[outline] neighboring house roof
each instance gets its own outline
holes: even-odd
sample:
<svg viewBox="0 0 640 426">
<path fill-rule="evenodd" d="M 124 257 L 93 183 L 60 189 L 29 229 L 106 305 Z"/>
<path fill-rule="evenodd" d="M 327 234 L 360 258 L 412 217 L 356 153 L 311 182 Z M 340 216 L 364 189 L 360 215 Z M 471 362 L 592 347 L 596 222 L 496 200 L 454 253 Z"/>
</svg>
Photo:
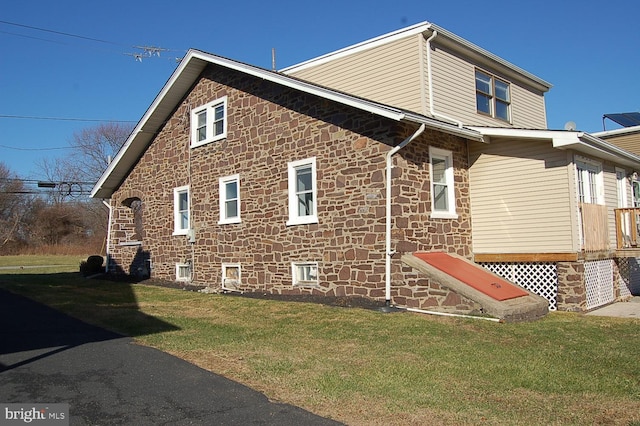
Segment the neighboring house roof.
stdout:
<svg viewBox="0 0 640 426">
<path fill-rule="evenodd" d="M 378 103 L 327 88 L 276 72 L 257 67 L 197 50 L 191 49 L 186 55 L 136 126 L 129 137 L 93 188 L 91 196 L 97 198 L 109 198 L 124 180 L 130 171 L 185 95 L 190 91 L 204 69 L 211 64 L 237 71 L 297 90 L 336 102 L 392 120 L 422 124 L 429 128 L 473 140 L 483 140 L 478 132 L 401 109 Z"/>
<path fill-rule="evenodd" d="M 640 134 L 640 125 L 636 126 L 626 127 L 613 130 L 591 133 L 595 136 L 603 139 L 607 139 L 615 137 L 626 136 L 636 134 Z"/>
<path fill-rule="evenodd" d="M 631 167 L 635 170 L 640 170 L 640 156 L 627 151 L 596 136 L 585 132 L 577 131 L 551 130 L 522 129 L 480 127 L 470 127 L 469 128 L 474 129 L 486 137 L 485 142 L 489 142 L 491 137 L 509 137 L 524 140 L 528 139 L 545 140 L 550 140 L 554 148 L 566 150 L 569 149 L 601 159 L 608 160 L 623 165 Z"/>
<path fill-rule="evenodd" d="M 480 63 L 489 63 L 495 68 L 500 70 L 506 75 L 516 80 L 524 82 L 535 87 L 542 92 L 546 92 L 552 87 L 550 83 L 538 77 L 486 50 L 449 31 L 433 23 L 427 22 L 422 22 L 399 30 L 376 37 L 312 59 L 285 68 L 279 71 L 287 74 L 324 63 L 365 50 L 389 43 L 402 38 L 422 33 L 426 38 L 437 32 L 437 42 L 454 50 L 463 52 Z"/>
</svg>

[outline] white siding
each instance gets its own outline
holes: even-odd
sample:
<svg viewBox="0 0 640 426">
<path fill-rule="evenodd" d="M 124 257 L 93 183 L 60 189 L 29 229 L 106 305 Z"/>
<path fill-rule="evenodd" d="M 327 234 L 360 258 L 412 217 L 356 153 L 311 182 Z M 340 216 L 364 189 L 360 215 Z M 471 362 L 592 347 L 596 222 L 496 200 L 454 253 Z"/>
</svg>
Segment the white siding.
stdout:
<svg viewBox="0 0 640 426">
<path fill-rule="evenodd" d="M 575 203 L 570 202 L 571 191 L 570 180 L 573 176 L 566 152 L 552 149 L 550 141 L 512 141 L 494 139 L 490 144 L 470 143 L 470 189 L 472 212 L 473 244 L 474 253 L 558 253 L 575 251 L 575 222 L 572 217 Z"/>
</svg>

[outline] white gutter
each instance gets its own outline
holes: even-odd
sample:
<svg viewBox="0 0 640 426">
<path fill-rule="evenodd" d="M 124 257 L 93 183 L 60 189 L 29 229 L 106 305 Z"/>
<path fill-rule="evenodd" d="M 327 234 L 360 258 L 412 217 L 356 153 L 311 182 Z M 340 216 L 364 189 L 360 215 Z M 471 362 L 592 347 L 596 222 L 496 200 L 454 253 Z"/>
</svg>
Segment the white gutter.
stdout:
<svg viewBox="0 0 640 426">
<path fill-rule="evenodd" d="M 391 248 L 391 193 L 392 171 L 393 165 L 392 160 L 392 156 L 407 145 L 422 133 L 425 129 L 425 124 L 422 124 L 415 133 L 390 150 L 386 155 L 386 227 L 385 232 L 386 236 L 385 247 L 385 293 L 386 305 L 390 307 L 391 297 L 391 258 L 395 253 Z"/>
<path fill-rule="evenodd" d="M 474 315 L 461 314 L 442 312 L 426 310 L 419 309 L 415 308 L 401 307 L 396 306 L 396 308 L 405 310 L 411 312 L 433 315 L 464 318 L 471 319 L 477 319 L 484 320 L 501 323 L 504 322 L 502 319 L 490 317 L 472 316 Z"/>
<path fill-rule="evenodd" d="M 426 41 L 427 59 L 427 72 L 429 95 L 429 105 L 430 113 L 433 117 L 440 118 L 444 120 L 456 123 L 459 128 L 462 128 L 463 126 L 462 122 L 456 119 L 435 112 L 433 87 L 432 76 L 431 46 L 431 42 L 439 33 L 434 29 L 431 35 Z"/>
<path fill-rule="evenodd" d="M 112 212 L 113 211 L 110 204 L 111 200 L 107 201 L 102 199 L 103 204 L 107 207 L 109 212 L 108 215 L 108 223 L 106 241 L 106 246 L 105 251 L 106 249 L 105 273 L 109 273 L 110 261 L 110 254 L 111 234 Z"/>
</svg>

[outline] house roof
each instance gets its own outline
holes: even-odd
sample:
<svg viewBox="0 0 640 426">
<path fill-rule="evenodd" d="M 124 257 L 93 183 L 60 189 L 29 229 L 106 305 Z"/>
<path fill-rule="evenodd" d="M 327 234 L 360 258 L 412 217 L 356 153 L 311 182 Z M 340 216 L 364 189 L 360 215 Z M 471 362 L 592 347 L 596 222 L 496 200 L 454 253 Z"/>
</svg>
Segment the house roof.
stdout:
<svg viewBox="0 0 640 426">
<path fill-rule="evenodd" d="M 535 87 L 542 92 L 546 92 L 551 88 L 552 84 L 486 50 L 451 32 L 433 23 L 425 21 L 408 27 L 370 39 L 282 69 L 281 72 L 287 74 L 318 65 L 362 51 L 392 42 L 396 40 L 418 34 L 422 34 L 427 38 L 437 31 L 437 36 L 434 41 L 457 51 L 463 52 L 468 56 L 483 64 L 488 63 L 511 78 Z"/>
<path fill-rule="evenodd" d="M 612 138 L 613 137 L 626 136 L 640 133 L 640 125 L 637 126 L 627 127 L 607 131 L 597 132 L 591 133 L 595 136 L 604 139 Z"/>
<path fill-rule="evenodd" d="M 557 130 L 520 129 L 504 128 L 478 127 L 470 127 L 485 136 L 485 142 L 489 142 L 492 137 L 513 138 L 524 140 L 530 139 L 543 140 L 550 140 L 554 148 L 566 150 L 571 149 L 578 152 L 598 158 L 611 161 L 623 165 L 631 167 L 635 170 L 640 170 L 640 156 L 623 149 L 591 134 L 579 131 Z"/>
<path fill-rule="evenodd" d="M 209 65 L 215 65 L 240 72 L 345 105 L 383 117 L 398 121 L 422 124 L 429 128 L 473 140 L 482 141 L 482 136 L 476 131 L 401 109 L 378 103 L 337 91 L 276 72 L 197 50 L 191 48 L 140 120 L 113 160 L 93 188 L 91 196 L 95 198 L 109 198 L 124 180 L 140 157 L 183 98 L 191 89 L 204 69 Z"/>
</svg>

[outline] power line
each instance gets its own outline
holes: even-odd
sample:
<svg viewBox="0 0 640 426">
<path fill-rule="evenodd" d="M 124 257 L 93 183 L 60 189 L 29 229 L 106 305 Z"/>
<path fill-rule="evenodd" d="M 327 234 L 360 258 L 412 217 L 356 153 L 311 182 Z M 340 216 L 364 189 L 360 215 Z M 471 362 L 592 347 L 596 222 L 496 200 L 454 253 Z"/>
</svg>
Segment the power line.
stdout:
<svg viewBox="0 0 640 426">
<path fill-rule="evenodd" d="M 102 119 L 76 118 L 60 117 L 33 116 L 19 115 L 12 115 L 0 114 L 0 118 L 19 119 L 45 120 L 62 121 L 67 121 L 90 122 L 107 122 L 130 123 L 135 123 L 138 121 L 130 120 L 124 120 Z"/>
<path fill-rule="evenodd" d="M 110 41 L 93 38 L 59 31 L 53 30 L 22 24 L 1 20 L 0 19 L 0 23 L 24 28 L 61 35 L 81 39 L 102 43 L 114 45 L 124 46 L 120 44 Z"/>
<path fill-rule="evenodd" d="M 73 149 L 73 147 L 61 147 L 39 148 L 25 148 L 13 147 L 5 145 L 0 144 L 0 148 L 10 149 L 14 150 L 23 151 L 45 151 L 58 150 L 62 150 Z"/>
</svg>

